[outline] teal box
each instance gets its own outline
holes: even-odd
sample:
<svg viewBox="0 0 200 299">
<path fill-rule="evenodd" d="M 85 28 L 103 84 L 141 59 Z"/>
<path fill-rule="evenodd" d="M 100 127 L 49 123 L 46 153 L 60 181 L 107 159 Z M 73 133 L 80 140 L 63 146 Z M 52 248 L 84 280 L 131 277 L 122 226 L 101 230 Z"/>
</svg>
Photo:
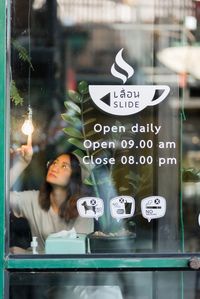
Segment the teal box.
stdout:
<svg viewBox="0 0 200 299">
<path fill-rule="evenodd" d="M 77 234 L 76 238 L 71 238 L 63 236 L 63 237 L 48 236 L 45 242 L 45 253 L 48 254 L 84 254 L 87 252 L 86 239 L 86 235 L 84 234 Z"/>
</svg>

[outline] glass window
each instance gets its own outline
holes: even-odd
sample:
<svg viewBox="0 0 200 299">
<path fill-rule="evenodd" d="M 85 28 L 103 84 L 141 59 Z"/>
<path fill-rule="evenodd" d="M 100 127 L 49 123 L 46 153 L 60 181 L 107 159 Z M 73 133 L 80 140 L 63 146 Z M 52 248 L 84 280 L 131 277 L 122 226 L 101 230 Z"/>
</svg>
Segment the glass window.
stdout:
<svg viewBox="0 0 200 299">
<path fill-rule="evenodd" d="M 185 272 L 181 273 L 173 272 L 157 272 L 88 272 L 74 272 L 68 273 L 64 272 L 58 273 L 45 272 L 41 273 L 32 273 L 14 272 L 9 274 L 10 288 L 10 298 L 14 299 L 21 298 L 56 298 L 60 299 L 65 298 L 85 298 L 106 298 L 128 299 L 131 298 L 141 299 L 152 298 L 165 299 L 169 298 L 176 299 L 182 296 L 187 299 L 192 298 L 198 298 L 199 292 L 199 272 Z"/>
<path fill-rule="evenodd" d="M 10 253 L 74 254 L 97 253 L 157 253 L 198 252 L 199 210 L 198 198 L 199 192 L 199 132 L 198 128 L 199 98 L 199 76 L 197 62 L 198 48 L 198 5 L 191 1 L 164 3 L 160 1 L 116 1 L 112 0 L 96 1 L 42 1 L 37 0 L 31 1 L 13 0 L 11 6 L 12 15 L 11 26 L 11 63 L 10 174 L 10 232 L 9 243 Z"/>
</svg>

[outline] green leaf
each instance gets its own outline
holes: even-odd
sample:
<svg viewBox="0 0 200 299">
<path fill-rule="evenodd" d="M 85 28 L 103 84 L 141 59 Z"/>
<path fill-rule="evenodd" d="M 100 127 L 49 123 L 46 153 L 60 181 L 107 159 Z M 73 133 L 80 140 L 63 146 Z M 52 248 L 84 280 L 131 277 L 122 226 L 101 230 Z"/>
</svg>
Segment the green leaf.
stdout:
<svg viewBox="0 0 200 299">
<path fill-rule="evenodd" d="M 16 106 L 18 105 L 22 105 L 23 103 L 23 99 L 20 95 L 14 81 L 12 79 L 10 89 L 10 97 L 12 101 Z"/>
<path fill-rule="evenodd" d="M 86 155 L 85 154 L 82 150 L 78 149 L 77 149 L 73 151 L 73 155 L 74 154 L 79 157 L 82 158 Z"/>
<path fill-rule="evenodd" d="M 90 131 L 85 134 L 87 136 L 85 137 L 90 137 L 96 134 L 97 133 L 93 130 Z"/>
<path fill-rule="evenodd" d="M 127 188 L 122 186 L 122 187 L 119 188 L 119 191 L 122 192 L 127 191 L 129 189 Z"/>
<path fill-rule="evenodd" d="M 83 183 L 87 185 L 93 186 L 94 184 L 93 180 L 89 177 L 89 178 L 84 179 Z"/>
<path fill-rule="evenodd" d="M 91 107 L 87 108 L 87 109 L 83 111 L 83 114 L 85 114 L 93 110 L 93 107 Z"/>
<path fill-rule="evenodd" d="M 93 150 L 92 156 L 94 156 L 100 152 L 102 153 L 105 152 L 104 149 L 100 148 L 98 149 L 94 151 Z"/>
<path fill-rule="evenodd" d="M 63 113 L 65 114 L 61 114 L 62 119 L 68 123 L 73 125 L 77 127 L 83 126 L 82 125 L 82 124 L 81 120 L 77 117 L 68 115 L 68 113 Z"/>
<path fill-rule="evenodd" d="M 34 69 L 32 65 L 31 60 L 28 54 L 26 49 L 22 46 L 15 40 L 12 40 L 12 44 L 13 46 L 18 52 L 19 57 L 22 61 L 27 62 L 28 62 L 28 63 L 32 69 L 33 71 Z"/>
<path fill-rule="evenodd" d="M 195 170 L 195 169 L 191 167 L 186 169 L 184 168 L 183 167 L 183 171 L 187 171 L 194 172 Z"/>
<path fill-rule="evenodd" d="M 68 141 L 70 143 L 76 146 L 76 147 L 80 149 L 85 150 L 85 149 L 82 142 L 79 140 L 75 138 L 69 138 Z"/>
<path fill-rule="evenodd" d="M 88 83 L 85 81 L 81 81 L 78 85 L 78 90 L 82 95 L 83 93 L 83 95 L 88 93 Z"/>
<path fill-rule="evenodd" d="M 139 181 L 140 178 L 141 180 L 141 176 L 139 174 L 135 174 L 133 171 L 129 171 L 129 173 L 124 177 L 126 178 L 133 181 Z"/>
<path fill-rule="evenodd" d="M 96 121 L 96 118 L 93 118 L 89 119 L 85 122 L 83 123 L 86 125 L 90 124 Z"/>
<path fill-rule="evenodd" d="M 67 93 L 70 99 L 77 103 L 81 103 L 81 97 L 79 93 L 73 90 L 69 90 Z"/>
<path fill-rule="evenodd" d="M 83 103 L 85 103 L 89 101 L 90 99 L 91 101 L 91 97 L 89 96 L 85 96 L 83 100 Z"/>
<path fill-rule="evenodd" d="M 84 138 L 83 137 L 82 133 L 78 130 L 74 128 L 69 128 L 71 127 L 67 128 L 64 128 L 63 131 L 70 136 L 75 137 L 80 139 Z"/>
<path fill-rule="evenodd" d="M 90 165 L 82 163 L 82 167 L 85 171 L 86 172 L 86 176 L 89 177 L 91 172 L 91 165 L 89 164 Z"/>
<path fill-rule="evenodd" d="M 200 181 L 199 171 L 193 168 L 187 168 L 189 169 L 184 169 L 182 173 L 182 178 L 184 182 L 196 182 Z"/>
<path fill-rule="evenodd" d="M 78 113 L 79 114 L 81 114 L 81 110 L 78 105 L 77 105 L 71 101 L 65 101 L 64 104 L 67 109 L 72 109 Z"/>
<path fill-rule="evenodd" d="M 128 184 L 132 186 L 134 188 L 138 187 L 137 186 L 137 184 L 136 183 L 128 182 Z"/>
</svg>

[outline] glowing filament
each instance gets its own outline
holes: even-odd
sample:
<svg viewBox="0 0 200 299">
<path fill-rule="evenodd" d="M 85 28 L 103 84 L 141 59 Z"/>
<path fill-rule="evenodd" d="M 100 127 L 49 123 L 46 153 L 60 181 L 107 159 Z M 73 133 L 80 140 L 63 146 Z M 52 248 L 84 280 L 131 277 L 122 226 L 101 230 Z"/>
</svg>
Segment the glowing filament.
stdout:
<svg viewBox="0 0 200 299">
<path fill-rule="evenodd" d="M 28 110 L 27 119 L 26 118 L 23 124 L 21 129 L 24 134 L 27 135 L 31 135 L 33 133 L 34 129 L 34 127 L 32 123 L 32 110 L 29 106 Z"/>
</svg>

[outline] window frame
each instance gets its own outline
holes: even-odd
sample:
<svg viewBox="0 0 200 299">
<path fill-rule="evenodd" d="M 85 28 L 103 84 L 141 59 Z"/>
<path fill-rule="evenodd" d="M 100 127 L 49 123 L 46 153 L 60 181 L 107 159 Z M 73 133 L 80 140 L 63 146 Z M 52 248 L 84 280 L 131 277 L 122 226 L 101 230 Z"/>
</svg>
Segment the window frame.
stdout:
<svg viewBox="0 0 200 299">
<path fill-rule="evenodd" d="M 0 82 L 1 80 L 0 89 L 1 98 L 0 103 L 0 109 L 1 113 L 0 118 L 1 136 L 0 143 L 0 174 L 2 179 L 0 181 L 0 209 L 1 213 L 0 224 L 0 253 L 1 257 L 0 270 L 0 298 L 4 298 L 4 291 L 5 293 L 4 284 L 4 277 L 5 263 L 4 265 L 5 257 L 5 198 L 6 193 L 5 188 L 6 184 L 5 173 L 5 160 L 6 152 L 5 148 L 6 140 L 6 116 L 7 84 L 8 80 L 7 79 L 6 71 L 7 67 L 6 63 L 7 61 L 6 57 L 7 51 L 7 33 L 9 30 L 9 26 L 7 26 L 7 22 L 9 14 L 9 1 L 1 1 L 0 4 L 0 53 Z"/>
</svg>

